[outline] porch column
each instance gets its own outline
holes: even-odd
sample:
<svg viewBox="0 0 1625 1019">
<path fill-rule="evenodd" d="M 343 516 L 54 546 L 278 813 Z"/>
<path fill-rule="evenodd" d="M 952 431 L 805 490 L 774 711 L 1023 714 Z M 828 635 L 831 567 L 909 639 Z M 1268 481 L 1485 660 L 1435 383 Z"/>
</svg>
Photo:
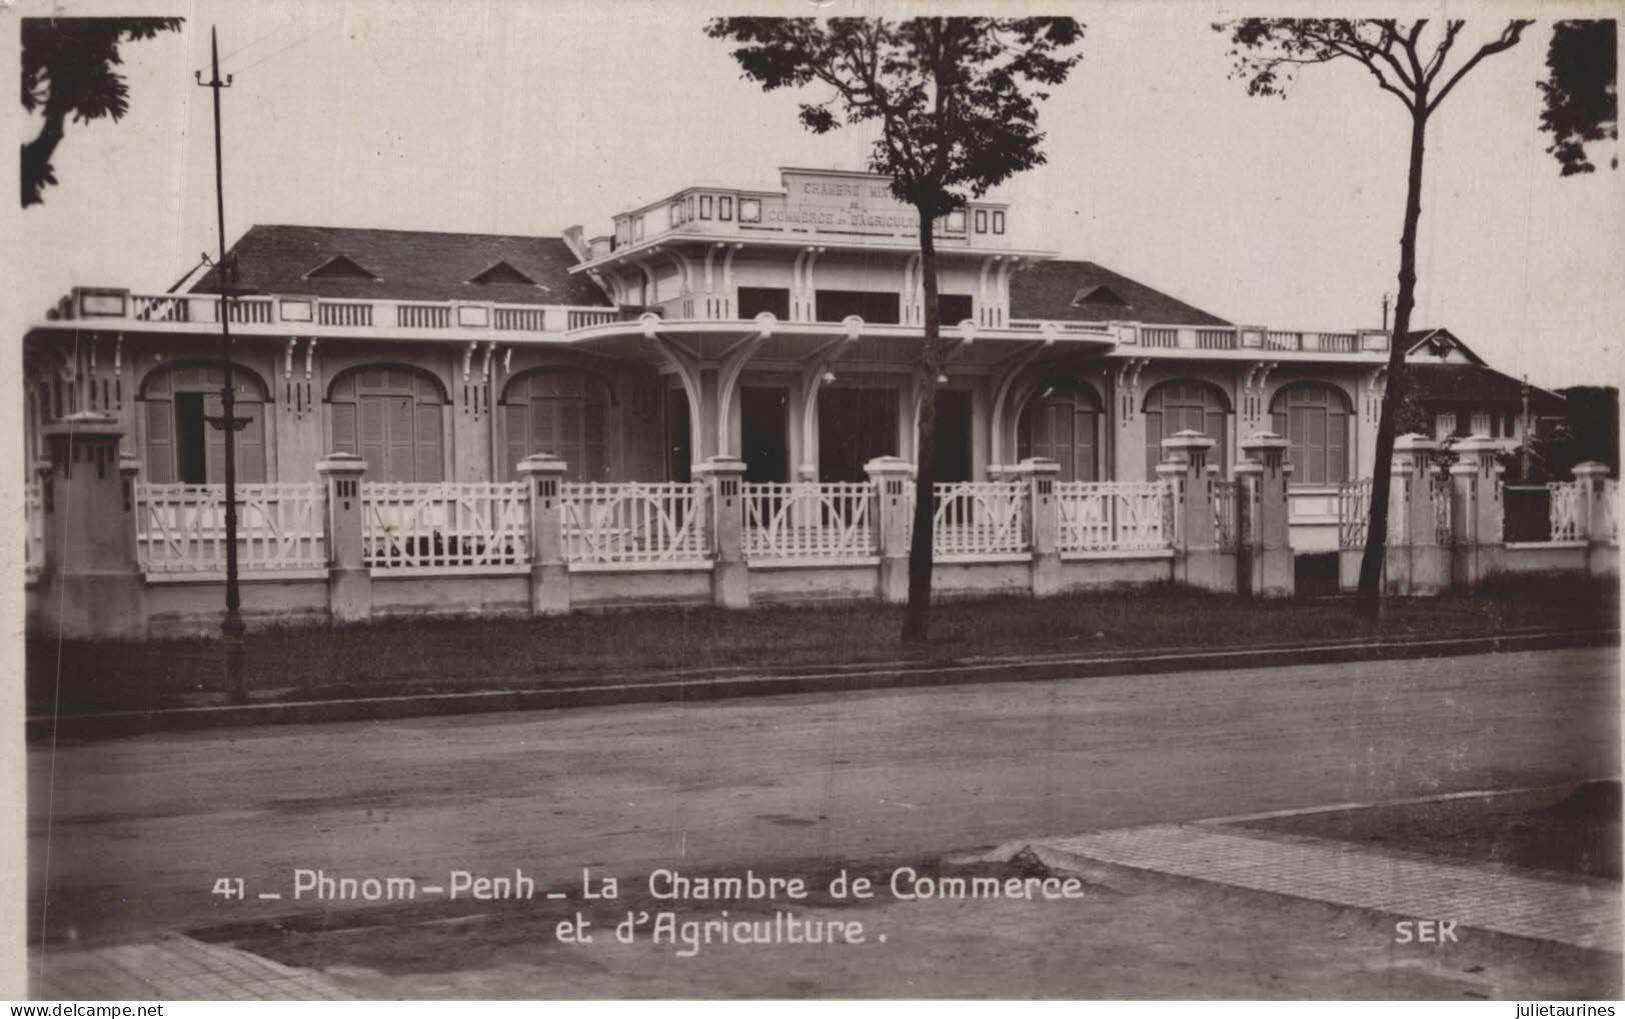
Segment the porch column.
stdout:
<svg viewBox="0 0 1625 1019">
<path fill-rule="evenodd" d="M 1160 442 L 1166 458 L 1157 468 L 1158 479 L 1172 481 L 1174 496 L 1175 558 L 1173 578 L 1176 582 L 1208 590 L 1233 590 L 1234 585 L 1222 577 L 1214 523 L 1212 480 L 1208 470 L 1208 459 L 1216 441 L 1192 430 L 1183 430 Z"/>
<path fill-rule="evenodd" d="M 360 484 L 366 469 L 365 461 L 355 454 L 336 452 L 317 462 L 316 468 L 325 486 L 328 506 L 327 521 L 327 542 L 329 565 L 329 607 L 331 619 L 338 622 L 365 621 L 372 615 L 371 574 L 364 561 L 363 518 Z"/>
<path fill-rule="evenodd" d="M 1458 586 L 1474 584 L 1499 569 L 1503 550 L 1503 519 L 1500 475 L 1504 470 L 1497 461 L 1498 444 L 1487 436 L 1473 435 L 1455 445 L 1460 459 L 1450 469 L 1453 488 L 1453 577 Z"/>
<path fill-rule="evenodd" d="M 1385 550 L 1386 588 L 1393 593 L 1412 595 L 1435 595 L 1448 578 L 1438 544 L 1435 512 L 1433 507 L 1431 454 L 1437 449 L 1436 441 L 1416 433 L 1409 433 L 1395 439 L 1390 496 L 1390 537 Z"/>
<path fill-rule="evenodd" d="M 1256 432 L 1241 441 L 1240 448 L 1245 459 L 1234 469 L 1238 487 L 1238 556 L 1248 556 L 1249 590 L 1241 593 L 1269 597 L 1291 597 L 1295 592 L 1294 553 L 1290 543 L 1288 486 L 1294 467 L 1284 459 L 1290 441 L 1275 433 L 1266 430 Z M 1245 535 L 1247 546 L 1241 547 L 1240 537 Z M 1247 522 L 1244 527 L 1240 518 L 1247 513 Z"/>
<path fill-rule="evenodd" d="M 1058 547 L 1059 507 L 1054 488 L 1061 466 L 1051 458 L 1027 458 L 1015 468 L 1013 479 L 1026 483 L 1030 517 L 1032 562 L 1032 592 L 1035 597 L 1046 597 L 1060 592 L 1062 578 L 1061 560 Z"/>
<path fill-rule="evenodd" d="M 539 616 L 568 614 L 571 606 L 570 580 L 564 554 L 562 535 L 562 506 L 560 497 L 562 480 L 567 470 L 566 462 L 547 454 L 534 454 L 523 459 L 516 466 L 516 472 L 527 485 L 530 519 L 530 590 L 532 614 Z"/>
<path fill-rule="evenodd" d="M 745 465 L 743 461 L 729 457 L 714 456 L 692 467 L 694 479 L 704 482 L 707 502 L 706 524 L 711 528 L 713 563 L 713 597 L 716 605 L 727 608 L 745 608 L 750 604 L 748 567 L 744 555 L 744 503 L 742 485 Z"/>
<path fill-rule="evenodd" d="M 908 530 L 912 509 L 908 497 L 913 488 L 914 465 L 908 461 L 892 456 L 882 456 L 869 461 L 864 467 L 875 488 L 877 503 L 873 516 L 878 530 L 877 550 L 880 558 L 879 566 L 878 589 L 881 601 L 888 604 L 906 603 L 908 586 L 907 565 L 909 551 Z"/>
<path fill-rule="evenodd" d="M 50 635 L 71 638 L 146 639 L 147 632 L 146 584 L 138 563 L 135 534 L 134 473 L 125 474 L 118 450 L 123 431 L 115 417 L 84 410 L 66 417 L 43 430 L 51 470 L 42 476 L 45 556 L 39 583 L 40 623 Z"/>
<path fill-rule="evenodd" d="M 1600 462 L 1588 461 L 1575 466 L 1572 471 L 1576 481 L 1580 483 L 1583 506 L 1582 517 L 1586 543 L 1586 570 L 1591 575 L 1615 575 L 1618 571 L 1617 550 L 1612 546 L 1616 544 L 1614 493 L 1608 490 L 1608 468 Z"/>
</svg>

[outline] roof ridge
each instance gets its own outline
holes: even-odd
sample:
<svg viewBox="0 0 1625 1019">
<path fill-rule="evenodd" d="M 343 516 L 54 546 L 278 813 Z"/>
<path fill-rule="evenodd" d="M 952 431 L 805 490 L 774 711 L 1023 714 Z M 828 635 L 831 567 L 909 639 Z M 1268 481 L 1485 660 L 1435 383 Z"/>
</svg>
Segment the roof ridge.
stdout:
<svg viewBox="0 0 1625 1019">
<path fill-rule="evenodd" d="M 394 227 L 366 227 L 287 223 L 256 223 L 250 225 L 249 230 L 264 229 L 291 229 L 330 232 L 360 232 L 461 237 L 497 238 L 532 240 L 554 240 L 563 241 L 563 233 L 527 234 L 512 234 L 465 231 L 414 229 Z"/>
</svg>

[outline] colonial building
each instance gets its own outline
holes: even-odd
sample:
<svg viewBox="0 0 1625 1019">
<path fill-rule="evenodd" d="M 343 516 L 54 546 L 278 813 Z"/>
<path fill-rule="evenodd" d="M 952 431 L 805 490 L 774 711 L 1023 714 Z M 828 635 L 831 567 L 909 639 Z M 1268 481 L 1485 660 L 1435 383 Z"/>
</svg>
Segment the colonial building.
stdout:
<svg viewBox="0 0 1625 1019">
<path fill-rule="evenodd" d="M 230 250 L 235 297 L 227 302 L 238 364 L 239 476 L 246 481 L 307 481 L 326 452 L 356 452 L 377 481 L 504 480 L 525 455 L 546 450 L 566 460 L 572 480 L 686 480 L 691 464 L 721 453 L 743 458 L 749 481 L 862 480 L 864 464 L 878 455 L 914 456 L 924 312 L 914 211 L 891 197 L 884 179 L 863 173 L 785 168 L 778 189 L 698 185 L 616 216 L 606 236 L 527 237 L 264 225 L 252 227 Z M 942 320 L 953 349 L 939 379 L 938 479 L 981 480 L 1030 455 L 1057 459 L 1063 480 L 1153 480 L 1163 438 L 1188 428 L 1214 438 L 1220 471 L 1236 463 L 1242 436 L 1266 428 L 1287 435 L 1294 467 L 1294 544 L 1329 547 L 1329 497 L 1339 482 L 1369 474 L 1388 338 L 1382 331 L 1289 332 L 1232 323 L 1096 264 L 1018 248 L 1008 240 L 1020 210 L 981 200 L 937 223 Z M 78 287 L 27 334 L 29 449 L 39 455 L 41 426 L 64 413 L 93 409 L 117 416 L 146 481 L 219 481 L 224 439 L 208 419 L 218 417 L 220 281 L 214 268 L 187 294 L 141 294 L 114 287 Z"/>
<path fill-rule="evenodd" d="M 1409 334 L 1407 364 L 1415 401 L 1427 423 L 1426 431 L 1439 441 L 1481 434 L 1498 440 L 1505 449 L 1515 449 L 1526 437 L 1565 418 L 1565 400 L 1559 395 L 1525 383 L 1492 368 L 1463 341 L 1446 328 L 1415 330 Z"/>
</svg>

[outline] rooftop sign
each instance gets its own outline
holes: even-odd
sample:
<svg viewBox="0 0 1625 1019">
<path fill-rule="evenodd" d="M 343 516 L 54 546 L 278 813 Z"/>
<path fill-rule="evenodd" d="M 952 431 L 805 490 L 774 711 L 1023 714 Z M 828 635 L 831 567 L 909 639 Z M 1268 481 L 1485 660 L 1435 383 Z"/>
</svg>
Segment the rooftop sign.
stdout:
<svg viewBox="0 0 1625 1019">
<path fill-rule="evenodd" d="M 786 171 L 782 174 L 787 197 L 784 205 L 763 209 L 766 222 L 846 232 L 891 234 L 901 231 L 918 231 L 920 218 L 914 208 L 895 198 L 886 179 L 877 176 L 803 171 Z"/>
</svg>

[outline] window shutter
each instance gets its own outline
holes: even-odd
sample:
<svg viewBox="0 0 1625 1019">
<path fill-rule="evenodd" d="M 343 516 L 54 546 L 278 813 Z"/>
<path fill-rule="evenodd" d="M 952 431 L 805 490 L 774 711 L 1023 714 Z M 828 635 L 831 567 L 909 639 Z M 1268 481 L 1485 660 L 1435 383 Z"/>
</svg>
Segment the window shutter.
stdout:
<svg viewBox="0 0 1625 1019">
<path fill-rule="evenodd" d="M 331 442 L 333 451 L 359 455 L 357 440 L 357 409 L 354 403 L 345 402 L 330 404 L 331 432 Z"/>
<path fill-rule="evenodd" d="M 383 404 L 385 411 L 384 433 L 387 446 L 386 453 L 388 480 L 408 482 L 417 480 L 416 470 L 415 413 L 416 403 L 412 396 L 390 396 Z"/>
<path fill-rule="evenodd" d="M 206 420 L 202 422 L 206 451 L 206 478 L 208 482 L 218 484 L 225 482 L 225 441 L 223 428 L 216 428 L 210 421 Z M 204 403 L 204 417 L 219 420 L 223 418 L 223 402 L 219 396 L 213 394 L 206 396 Z"/>
<path fill-rule="evenodd" d="M 266 454 L 264 436 L 264 405 L 259 402 L 238 402 L 235 408 L 235 416 L 249 419 L 248 424 L 236 436 L 236 480 L 245 483 L 262 483 L 266 481 Z"/>
<path fill-rule="evenodd" d="M 528 442 L 530 425 L 528 404 L 504 405 L 505 444 L 506 454 L 505 476 L 511 479 L 516 475 L 515 468 L 518 462 L 534 452 L 542 451 L 529 449 Z"/>
<path fill-rule="evenodd" d="M 1155 467 L 1162 461 L 1162 449 L 1160 444 L 1164 434 L 1163 414 L 1159 411 L 1144 413 L 1145 424 L 1147 464 L 1145 480 L 1152 481 L 1158 480 Z"/>
<path fill-rule="evenodd" d="M 146 461 L 145 466 L 147 479 L 153 483 L 171 483 L 174 478 L 173 431 L 174 420 L 172 403 L 168 400 L 149 400 L 145 401 L 146 427 Z"/>
<path fill-rule="evenodd" d="M 1347 454 L 1349 423 L 1350 419 L 1348 414 L 1339 411 L 1330 415 L 1328 430 L 1327 471 L 1325 480 L 1327 484 L 1339 483 L 1347 480 Z"/>
<path fill-rule="evenodd" d="M 1099 415 L 1092 411 L 1080 411 L 1075 413 L 1075 453 L 1074 458 L 1075 470 L 1071 478 L 1062 480 L 1074 480 L 1092 482 L 1097 480 L 1097 430 Z"/>
<path fill-rule="evenodd" d="M 358 434 L 358 452 L 366 462 L 368 474 L 375 480 L 384 481 L 400 480 L 387 471 L 388 464 L 386 453 L 386 397 L 361 397 L 357 403 L 359 423 Z"/>
<path fill-rule="evenodd" d="M 418 404 L 416 408 L 417 424 L 416 449 L 416 480 L 420 482 L 438 482 L 444 480 L 444 462 L 442 444 L 441 404 Z"/>
</svg>

